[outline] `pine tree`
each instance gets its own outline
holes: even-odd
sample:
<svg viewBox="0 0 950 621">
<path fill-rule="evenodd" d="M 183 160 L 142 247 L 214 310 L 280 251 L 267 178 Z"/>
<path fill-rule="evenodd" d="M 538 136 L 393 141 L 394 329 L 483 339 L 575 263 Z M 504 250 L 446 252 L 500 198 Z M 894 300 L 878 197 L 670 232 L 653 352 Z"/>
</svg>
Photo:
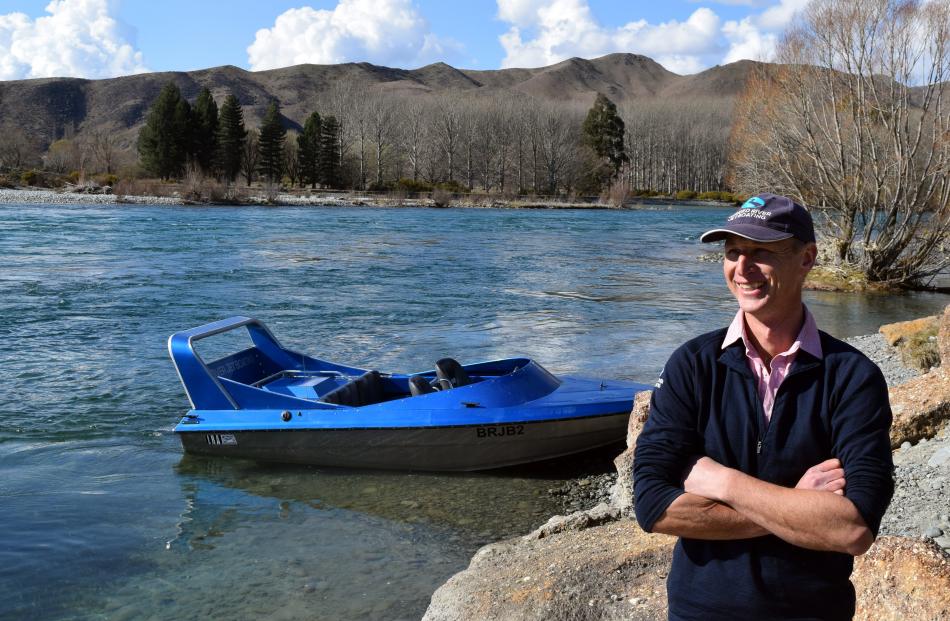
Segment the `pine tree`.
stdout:
<svg viewBox="0 0 950 621">
<path fill-rule="evenodd" d="M 300 172 L 300 177 L 302 185 L 310 184 L 313 189 L 319 181 L 319 167 L 322 135 L 321 118 L 317 112 L 313 112 L 306 120 L 302 133 L 297 136 L 298 150 L 298 157 Z"/>
<path fill-rule="evenodd" d="M 234 95 L 228 95 L 221 108 L 218 120 L 216 167 L 226 182 L 233 182 L 241 171 L 244 144 L 247 134 L 244 123 L 243 114 L 239 101 Z"/>
<path fill-rule="evenodd" d="M 174 83 L 168 82 L 148 112 L 145 125 L 140 132 L 138 142 L 138 149 L 143 165 L 147 170 L 165 180 L 182 174 L 190 147 L 190 107 L 187 101 L 182 98 L 180 91 Z"/>
<path fill-rule="evenodd" d="M 332 115 L 324 117 L 321 126 L 319 168 L 319 183 L 331 188 L 338 188 L 342 185 L 341 174 L 341 167 L 339 147 L 339 124 L 336 118 Z"/>
<path fill-rule="evenodd" d="M 582 127 L 585 143 L 589 145 L 598 156 L 606 159 L 610 166 L 614 175 L 618 173 L 622 164 L 628 160 L 624 147 L 624 122 L 617 113 L 616 105 L 608 98 L 602 94 L 598 94 L 594 103 L 587 115 Z"/>
<path fill-rule="evenodd" d="M 261 177 L 270 182 L 279 182 L 282 174 L 283 144 L 286 134 L 286 130 L 282 124 L 278 106 L 276 102 L 272 102 L 268 109 L 261 126 L 258 150 L 259 155 L 257 166 Z"/>
<path fill-rule="evenodd" d="M 217 148 L 218 108 L 209 90 L 205 87 L 199 94 L 193 110 L 192 152 L 197 163 L 205 174 L 209 174 L 213 171 L 215 156 Z"/>
</svg>

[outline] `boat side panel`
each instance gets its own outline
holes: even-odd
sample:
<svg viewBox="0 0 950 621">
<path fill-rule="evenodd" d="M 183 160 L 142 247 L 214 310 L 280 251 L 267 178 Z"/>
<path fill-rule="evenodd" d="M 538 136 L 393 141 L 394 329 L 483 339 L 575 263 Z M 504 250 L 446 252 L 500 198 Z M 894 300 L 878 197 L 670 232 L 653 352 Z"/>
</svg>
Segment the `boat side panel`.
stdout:
<svg viewBox="0 0 950 621">
<path fill-rule="evenodd" d="M 626 433 L 628 412 L 618 414 L 553 421 L 477 425 L 453 427 L 375 429 L 320 429 L 277 431 L 179 432 L 184 451 L 195 454 L 236 457 L 257 460 L 339 467 L 431 471 L 465 471 L 489 469 L 563 456 L 619 441 Z"/>
</svg>

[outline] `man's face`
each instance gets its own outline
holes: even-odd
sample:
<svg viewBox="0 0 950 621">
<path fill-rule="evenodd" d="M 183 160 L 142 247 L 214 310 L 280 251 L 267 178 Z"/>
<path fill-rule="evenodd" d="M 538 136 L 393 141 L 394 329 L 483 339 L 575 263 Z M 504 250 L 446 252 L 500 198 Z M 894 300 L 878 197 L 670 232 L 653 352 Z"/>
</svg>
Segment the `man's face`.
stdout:
<svg viewBox="0 0 950 621">
<path fill-rule="evenodd" d="M 806 275 L 814 264 L 817 251 L 815 244 L 802 244 L 793 238 L 775 242 L 757 242 L 734 235 L 728 235 L 725 245 L 724 275 L 729 288 L 744 312 L 762 321 L 766 321 L 778 318 L 800 305 L 802 285 Z"/>
</svg>

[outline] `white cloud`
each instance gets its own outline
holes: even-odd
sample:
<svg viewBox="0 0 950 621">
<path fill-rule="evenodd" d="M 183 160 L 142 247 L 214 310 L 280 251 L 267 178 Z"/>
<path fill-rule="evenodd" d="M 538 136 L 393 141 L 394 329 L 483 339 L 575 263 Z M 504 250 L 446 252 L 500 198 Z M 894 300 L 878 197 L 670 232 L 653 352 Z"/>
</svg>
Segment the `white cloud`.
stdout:
<svg viewBox="0 0 950 621">
<path fill-rule="evenodd" d="M 650 23 L 643 19 L 630 22 L 618 28 L 603 27 L 593 16 L 587 0 L 497 0 L 499 19 L 510 24 L 510 29 L 499 38 L 505 54 L 501 67 L 535 67 L 553 64 L 574 56 L 589 58 L 615 52 L 639 53 L 649 56 L 671 71 L 682 74 L 695 73 L 718 63 L 728 63 L 743 59 L 768 60 L 773 55 L 779 34 L 807 4 L 810 0 L 701 0 L 708 4 L 740 5 L 764 8 L 739 20 L 723 21 L 711 8 L 699 7 L 684 21 L 672 20 L 661 23 Z"/>
<path fill-rule="evenodd" d="M 317 10 L 308 6 L 289 10 L 278 16 L 273 27 L 258 30 L 253 43 L 247 49 L 251 70 L 264 70 L 304 63 L 329 64 L 353 61 L 365 61 L 392 66 L 418 66 L 437 60 L 443 60 L 447 54 L 453 54 L 460 49 L 455 42 L 440 38 L 430 31 L 428 23 L 409 0 L 341 0 L 333 10 Z"/>
<path fill-rule="evenodd" d="M 101 78 L 138 73 L 146 71 L 141 54 L 127 40 L 120 23 L 112 17 L 114 2 L 109 0 L 53 0 L 44 8 L 49 15 L 33 19 L 22 13 L 0 14 L 0 80 L 61 76 Z"/>
<path fill-rule="evenodd" d="M 744 59 L 766 61 L 770 59 L 774 52 L 777 39 L 776 34 L 762 31 L 748 17 L 740 21 L 728 21 L 723 26 L 723 33 L 730 42 L 730 47 L 722 63 L 729 63 Z"/>
<path fill-rule="evenodd" d="M 684 21 L 673 20 L 658 24 L 651 24 L 643 20 L 631 22 L 619 28 L 606 28 L 597 23 L 586 0 L 557 0 L 546 2 L 534 0 L 498 0 L 498 17 L 512 24 L 511 28 L 499 38 L 506 53 L 502 67 L 532 67 L 548 65 L 576 56 L 588 58 L 616 52 L 641 53 L 652 57 L 669 69 L 679 72 L 696 72 L 706 64 L 700 58 L 715 53 L 719 48 L 719 17 L 708 8 L 699 8 Z M 526 31 L 535 33 L 531 39 L 524 36 Z"/>
<path fill-rule="evenodd" d="M 764 29 L 775 30 L 779 30 L 783 29 L 791 23 L 797 13 L 803 9 L 808 5 L 810 0 L 782 0 L 777 4 L 772 6 L 767 9 L 755 20 L 758 26 Z"/>
<path fill-rule="evenodd" d="M 759 14 L 746 17 L 739 21 L 728 21 L 723 26 L 723 33 L 730 43 L 730 47 L 723 60 L 724 64 L 743 59 L 769 61 L 774 54 L 779 33 L 789 26 L 798 13 L 807 6 L 810 0 L 780 0 L 778 4 L 774 4 Z"/>
</svg>

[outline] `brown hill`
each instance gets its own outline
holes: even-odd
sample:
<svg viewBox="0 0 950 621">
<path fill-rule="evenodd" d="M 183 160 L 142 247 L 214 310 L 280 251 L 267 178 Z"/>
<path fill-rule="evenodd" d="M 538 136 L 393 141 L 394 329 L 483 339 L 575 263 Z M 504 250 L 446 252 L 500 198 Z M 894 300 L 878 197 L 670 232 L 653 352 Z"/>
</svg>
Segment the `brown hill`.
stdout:
<svg viewBox="0 0 950 621">
<path fill-rule="evenodd" d="M 756 64 L 746 60 L 686 76 L 675 75 L 647 57 L 633 54 L 613 54 L 591 60 L 573 58 L 548 67 L 532 69 L 459 70 L 441 62 L 412 70 L 383 67 L 366 63 L 349 63 L 334 65 L 302 65 L 254 73 L 230 65 L 189 72 L 150 73 L 103 80 L 52 78 L 0 82 L 0 132 L 20 127 L 41 150 L 63 135 L 86 134 L 100 129 L 117 133 L 122 148 L 132 148 L 149 107 L 165 83 L 174 81 L 187 99 L 194 101 L 201 89 L 207 86 L 220 104 L 229 92 L 239 97 L 249 126 L 258 126 L 269 102 L 276 98 L 291 126 L 300 126 L 319 101 L 334 85 L 346 84 L 358 93 L 403 96 L 456 92 L 484 95 L 519 93 L 554 102 L 589 106 L 599 91 L 620 104 L 646 99 L 718 97 L 731 102 Z"/>
</svg>

